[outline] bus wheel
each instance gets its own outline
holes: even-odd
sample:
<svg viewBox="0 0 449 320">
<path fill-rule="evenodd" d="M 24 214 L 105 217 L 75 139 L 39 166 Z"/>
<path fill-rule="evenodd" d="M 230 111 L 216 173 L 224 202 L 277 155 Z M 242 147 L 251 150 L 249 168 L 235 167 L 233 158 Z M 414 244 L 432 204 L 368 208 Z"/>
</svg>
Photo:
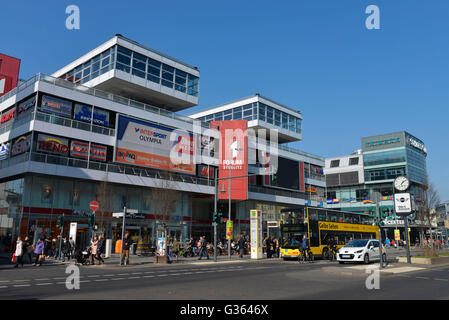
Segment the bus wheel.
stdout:
<svg viewBox="0 0 449 320">
<path fill-rule="evenodd" d="M 322 257 L 323 259 L 328 260 L 329 258 L 329 252 L 328 248 L 324 248 L 322 253 Z"/>
</svg>

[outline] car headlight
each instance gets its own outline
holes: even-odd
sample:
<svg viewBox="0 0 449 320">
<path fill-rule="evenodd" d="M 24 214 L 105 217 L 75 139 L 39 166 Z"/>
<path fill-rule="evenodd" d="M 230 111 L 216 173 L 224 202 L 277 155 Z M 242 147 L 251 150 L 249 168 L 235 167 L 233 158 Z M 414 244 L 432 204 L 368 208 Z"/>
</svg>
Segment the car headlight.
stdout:
<svg viewBox="0 0 449 320">
<path fill-rule="evenodd" d="M 355 251 L 354 253 L 362 253 L 363 252 L 363 248 L 362 250 Z"/>
</svg>

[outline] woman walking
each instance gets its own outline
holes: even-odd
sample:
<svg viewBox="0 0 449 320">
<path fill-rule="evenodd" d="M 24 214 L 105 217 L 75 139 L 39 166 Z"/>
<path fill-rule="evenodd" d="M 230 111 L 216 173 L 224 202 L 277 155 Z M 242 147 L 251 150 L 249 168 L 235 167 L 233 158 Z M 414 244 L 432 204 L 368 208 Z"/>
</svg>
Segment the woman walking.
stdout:
<svg viewBox="0 0 449 320">
<path fill-rule="evenodd" d="M 23 267 L 23 263 L 24 245 L 22 241 L 20 236 L 17 238 L 15 254 L 16 262 L 14 268 L 18 268 L 18 265 L 21 264 L 22 269 Z"/>
<path fill-rule="evenodd" d="M 94 265 L 95 265 L 94 259 L 96 258 L 98 246 L 98 238 L 95 236 L 93 240 L 91 240 L 91 264 Z"/>
<path fill-rule="evenodd" d="M 34 263 L 33 266 L 36 266 L 39 262 L 39 266 L 41 266 L 45 256 L 44 255 L 44 241 L 40 238 L 38 239 L 38 243 L 36 246 L 34 253 L 36 254 L 36 258 Z"/>
</svg>

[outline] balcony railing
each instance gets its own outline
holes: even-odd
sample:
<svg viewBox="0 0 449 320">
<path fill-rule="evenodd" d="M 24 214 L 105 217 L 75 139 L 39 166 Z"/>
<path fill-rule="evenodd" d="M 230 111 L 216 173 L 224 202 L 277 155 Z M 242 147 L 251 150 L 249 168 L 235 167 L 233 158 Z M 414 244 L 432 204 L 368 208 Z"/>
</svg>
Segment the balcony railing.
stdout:
<svg viewBox="0 0 449 320">
<path fill-rule="evenodd" d="M 46 82 L 57 86 L 66 88 L 75 91 L 116 102 L 124 105 L 167 117 L 189 123 L 193 125 L 194 121 L 200 123 L 202 127 L 209 128 L 215 128 L 214 125 L 188 117 L 163 109 L 140 102 L 100 90 L 77 84 L 62 79 L 39 73 L 6 94 L 0 98 L 0 103 L 24 90 L 38 81 Z"/>
<path fill-rule="evenodd" d="M 159 170 L 148 168 L 143 168 L 125 165 L 119 165 L 94 161 L 90 161 L 47 154 L 31 152 L 33 153 L 28 152 L 18 156 L 0 161 L 0 168 L 2 169 L 12 165 L 28 161 L 38 162 L 78 168 L 97 170 L 105 172 L 110 172 L 158 179 L 195 184 L 198 184 L 208 186 L 214 186 L 214 180 L 207 179 L 173 172 L 167 174 Z"/>
<path fill-rule="evenodd" d="M 308 193 L 291 191 L 286 190 L 282 190 L 267 188 L 257 186 L 249 185 L 249 191 L 252 192 L 267 194 L 278 196 L 282 196 L 292 198 L 311 200 L 315 201 L 324 202 L 324 197 L 321 197 L 316 195 L 312 195 Z"/>
</svg>

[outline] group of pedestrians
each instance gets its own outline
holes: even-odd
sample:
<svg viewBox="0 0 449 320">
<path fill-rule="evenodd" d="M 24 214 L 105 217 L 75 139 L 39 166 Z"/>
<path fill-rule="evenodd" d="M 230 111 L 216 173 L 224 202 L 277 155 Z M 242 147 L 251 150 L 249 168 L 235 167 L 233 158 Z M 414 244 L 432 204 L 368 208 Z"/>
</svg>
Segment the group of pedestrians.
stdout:
<svg viewBox="0 0 449 320">
<path fill-rule="evenodd" d="M 264 241 L 264 247 L 266 248 L 267 258 L 273 258 L 273 256 L 278 257 L 279 257 L 279 251 L 280 249 L 279 244 L 279 240 L 276 238 L 271 238 L 269 235 Z"/>
</svg>

